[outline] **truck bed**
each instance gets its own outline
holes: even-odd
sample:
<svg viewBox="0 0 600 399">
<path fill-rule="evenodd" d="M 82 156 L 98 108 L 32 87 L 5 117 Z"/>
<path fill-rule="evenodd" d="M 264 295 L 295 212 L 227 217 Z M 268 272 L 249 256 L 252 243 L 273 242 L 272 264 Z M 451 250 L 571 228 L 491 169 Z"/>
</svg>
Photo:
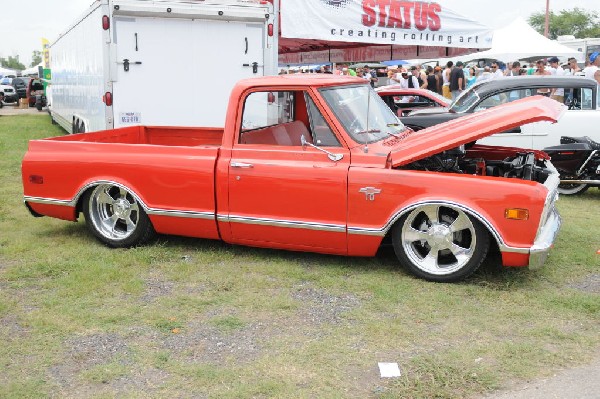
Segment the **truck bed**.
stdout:
<svg viewBox="0 0 600 399">
<path fill-rule="evenodd" d="M 172 127 L 150 126 L 133 126 L 118 129 L 71 135 L 54 137 L 46 140 L 61 141 L 72 141 L 87 142 L 110 143 L 133 144 L 157 145 L 164 146 L 182 146 L 186 147 L 201 146 L 220 146 L 222 141 L 223 132 L 223 128 L 201 127 Z"/>
</svg>

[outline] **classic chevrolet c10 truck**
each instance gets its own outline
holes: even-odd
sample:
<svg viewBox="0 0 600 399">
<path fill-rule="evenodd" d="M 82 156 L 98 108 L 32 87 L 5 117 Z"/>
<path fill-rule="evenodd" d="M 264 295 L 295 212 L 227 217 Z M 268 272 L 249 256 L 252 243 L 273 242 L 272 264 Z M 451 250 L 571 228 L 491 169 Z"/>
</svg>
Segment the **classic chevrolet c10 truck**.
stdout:
<svg viewBox="0 0 600 399">
<path fill-rule="evenodd" d="M 233 244 L 353 256 L 374 256 L 384 240 L 392 243 L 400 264 L 419 277 L 440 282 L 463 280 L 479 267 L 491 249 L 500 251 L 504 266 L 540 266 L 544 262 L 561 224 L 556 208 L 558 175 L 544 152 L 514 148 L 476 145 L 476 139 L 534 121 L 557 121 L 564 109 L 558 102 L 540 96 L 519 100 L 416 132 L 404 127 L 364 79 L 329 75 L 290 75 L 242 80 L 232 90 L 225 128 L 139 126 L 30 141 L 22 166 L 25 203 L 33 215 L 76 221 L 82 212 L 90 231 L 103 243 L 112 247 L 129 247 L 145 243 L 157 233 L 223 240 Z"/>
</svg>

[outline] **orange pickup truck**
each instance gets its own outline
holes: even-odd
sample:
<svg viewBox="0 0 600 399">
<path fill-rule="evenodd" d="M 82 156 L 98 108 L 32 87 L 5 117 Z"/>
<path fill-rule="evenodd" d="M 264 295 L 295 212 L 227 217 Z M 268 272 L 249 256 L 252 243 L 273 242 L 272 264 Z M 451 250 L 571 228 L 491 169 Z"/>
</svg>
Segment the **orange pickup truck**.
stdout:
<svg viewBox="0 0 600 399">
<path fill-rule="evenodd" d="M 30 141 L 22 166 L 25 204 L 34 216 L 48 216 L 76 222 L 82 212 L 90 231 L 103 243 L 112 247 L 127 247 L 142 244 L 158 233 L 222 240 L 234 244 L 353 256 L 374 256 L 383 242 L 392 242 L 400 264 L 422 279 L 445 282 L 461 280 L 474 273 L 491 250 L 500 250 L 503 266 L 542 266 L 561 224 L 555 205 L 559 177 L 544 152 L 514 148 L 477 145 L 475 140 L 531 121 L 556 121 L 564 110 L 557 102 L 540 96 L 520 100 L 416 132 L 404 127 L 364 79 L 326 75 L 291 75 L 242 80 L 232 90 L 225 128 L 139 126 Z"/>
</svg>

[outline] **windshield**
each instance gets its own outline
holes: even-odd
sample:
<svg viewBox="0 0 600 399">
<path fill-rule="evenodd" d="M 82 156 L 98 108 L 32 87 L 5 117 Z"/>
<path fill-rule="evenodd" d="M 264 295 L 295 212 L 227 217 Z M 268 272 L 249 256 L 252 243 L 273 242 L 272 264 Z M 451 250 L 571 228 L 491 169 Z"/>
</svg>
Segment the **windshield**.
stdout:
<svg viewBox="0 0 600 399">
<path fill-rule="evenodd" d="M 329 106 L 350 137 L 356 142 L 360 144 L 376 142 L 397 134 L 407 129 L 403 125 L 375 91 L 368 85 L 349 86 L 321 89 L 321 93 Z"/>
<path fill-rule="evenodd" d="M 474 86 L 469 89 L 461 94 L 450 106 L 449 111 L 457 113 L 463 113 L 467 111 L 471 106 L 478 102 L 480 98 L 476 89 L 478 87 Z"/>
</svg>

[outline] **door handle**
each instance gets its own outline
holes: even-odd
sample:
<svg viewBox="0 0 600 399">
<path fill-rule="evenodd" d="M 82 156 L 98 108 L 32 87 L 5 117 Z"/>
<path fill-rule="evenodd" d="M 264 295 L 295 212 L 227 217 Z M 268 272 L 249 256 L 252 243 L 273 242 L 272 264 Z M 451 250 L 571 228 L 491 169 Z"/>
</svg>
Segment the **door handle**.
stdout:
<svg viewBox="0 0 600 399">
<path fill-rule="evenodd" d="M 253 164 L 238 162 L 231 162 L 230 165 L 231 167 L 236 168 L 253 168 Z"/>
<path fill-rule="evenodd" d="M 259 64 L 256 62 L 252 62 L 251 64 L 245 63 L 241 65 L 245 67 L 250 67 L 251 65 L 253 73 L 256 74 L 258 71 Z M 261 65 L 259 66 L 264 66 L 262 65 Z"/>
</svg>

